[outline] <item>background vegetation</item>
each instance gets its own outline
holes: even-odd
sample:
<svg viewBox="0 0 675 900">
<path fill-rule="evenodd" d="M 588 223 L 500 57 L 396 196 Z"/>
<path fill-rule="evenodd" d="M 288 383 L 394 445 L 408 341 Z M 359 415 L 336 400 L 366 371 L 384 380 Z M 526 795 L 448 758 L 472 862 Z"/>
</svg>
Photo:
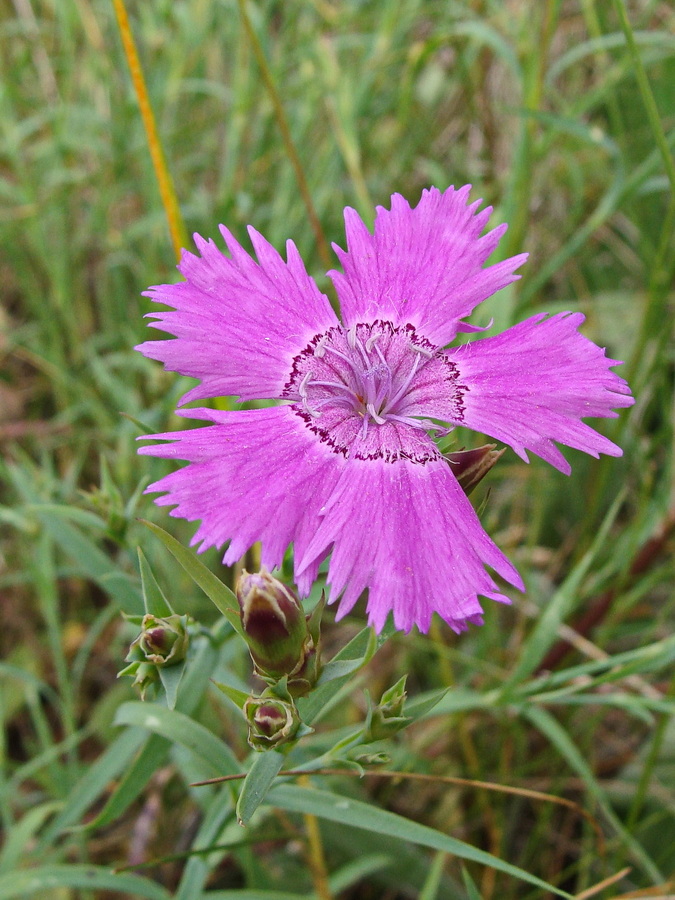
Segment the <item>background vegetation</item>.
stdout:
<svg viewBox="0 0 675 900">
<path fill-rule="evenodd" d="M 470 183 L 510 226 L 499 253 L 531 252 L 522 280 L 480 310 L 500 329 L 533 312 L 580 308 L 587 316 L 585 332 L 625 364 L 638 403 L 603 429 L 624 448 L 624 458 L 599 461 L 573 453 L 570 479 L 534 459 L 529 468 L 508 453 L 476 493 L 486 527 L 519 566 L 529 590 L 509 608 L 486 607 L 486 624 L 459 638 L 437 623 L 430 636 L 395 636 L 334 698 L 294 759 L 298 765 L 326 752 L 365 718 L 365 689 L 376 699 L 405 672 L 415 701 L 450 686 L 439 705 L 385 745 L 387 769 L 433 776 L 423 782 L 386 776 L 319 775 L 303 786 L 290 779 L 244 830 L 234 820 L 232 787 L 190 788 L 192 781 L 248 766 L 244 722 L 209 677 L 246 688 L 251 676 L 247 654 L 185 571 L 137 517 L 152 518 L 187 545 L 193 527 L 166 517 L 141 490 L 168 469 L 164 461 L 136 457 L 135 438 L 142 428 L 166 430 L 185 382 L 131 349 L 145 337 L 143 288 L 175 278 L 173 251 L 112 4 L 95 0 L 2 0 L 0 10 L 3 81 L 0 97 L 0 529 L 0 712 L 2 719 L 0 897 L 298 898 L 536 898 L 553 894 L 507 871 L 460 856 L 443 837 L 459 839 L 578 897 L 672 897 L 675 866 L 673 562 L 673 305 L 675 182 L 675 11 L 664 0 L 422 0 L 247 2 L 248 33 L 236 0 L 129 0 L 129 11 L 159 130 L 187 228 L 211 236 L 222 221 L 243 241 L 250 222 L 279 248 L 291 236 L 324 289 L 322 260 L 258 56 L 266 60 L 325 237 L 342 243 L 342 207 L 352 204 L 368 222 L 395 190 L 415 201 L 424 186 Z M 189 665 L 190 680 L 173 718 L 139 706 L 130 684 L 115 679 L 135 630 L 119 614 L 142 610 L 136 548 L 140 545 L 176 611 L 189 613 L 210 629 Z M 329 610 L 323 634 L 328 658 L 363 627 L 362 610 L 335 627 Z M 566 803 L 481 787 L 478 780 L 549 793 Z M 205 561 L 228 584 L 232 578 L 212 552 Z"/>
</svg>

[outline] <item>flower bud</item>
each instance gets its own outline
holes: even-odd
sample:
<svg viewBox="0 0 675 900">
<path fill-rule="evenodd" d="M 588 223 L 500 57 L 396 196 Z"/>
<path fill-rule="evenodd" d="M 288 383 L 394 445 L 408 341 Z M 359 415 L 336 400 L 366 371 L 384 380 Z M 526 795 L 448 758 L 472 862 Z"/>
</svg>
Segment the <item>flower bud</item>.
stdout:
<svg viewBox="0 0 675 900">
<path fill-rule="evenodd" d="M 143 660 L 156 666 L 161 667 L 172 665 L 185 660 L 189 643 L 189 638 L 187 630 L 187 616 L 172 615 L 164 618 L 159 618 L 149 614 L 144 614 L 141 624 L 142 632 L 131 644 L 127 660 Z"/>
<path fill-rule="evenodd" d="M 406 676 L 403 676 L 397 683 L 383 693 L 379 703 L 372 711 L 366 733 L 366 741 L 375 741 L 388 738 L 406 726 L 412 720 L 402 714 L 407 696 L 405 688 Z"/>
<path fill-rule="evenodd" d="M 468 495 L 488 473 L 504 453 L 505 449 L 495 450 L 496 444 L 487 444 L 478 448 L 447 453 L 445 455 L 450 464 L 451 470 L 457 479 L 464 492 Z"/>
<path fill-rule="evenodd" d="M 268 682 L 273 683 L 288 675 L 288 689 L 293 696 L 298 696 L 308 691 L 315 683 L 318 676 L 319 661 L 317 652 L 318 630 L 315 635 L 298 599 L 291 590 L 263 569 L 260 573 L 249 573 L 243 570 L 236 587 L 244 633 L 257 674 Z"/>
<path fill-rule="evenodd" d="M 243 711 L 248 723 L 248 744 L 257 751 L 264 751 L 288 742 L 294 738 L 300 725 L 300 719 L 293 700 L 284 700 L 277 697 L 264 695 L 257 698 L 249 697 L 244 704 Z"/>
</svg>

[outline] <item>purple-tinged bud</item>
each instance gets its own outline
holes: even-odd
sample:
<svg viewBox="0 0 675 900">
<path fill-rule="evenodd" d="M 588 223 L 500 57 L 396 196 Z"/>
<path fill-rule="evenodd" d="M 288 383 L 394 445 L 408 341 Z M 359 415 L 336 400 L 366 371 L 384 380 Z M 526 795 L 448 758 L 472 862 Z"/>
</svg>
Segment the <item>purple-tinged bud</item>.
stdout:
<svg viewBox="0 0 675 900">
<path fill-rule="evenodd" d="M 246 700 L 243 711 L 248 723 L 248 743 L 254 750 L 264 751 L 288 742 L 294 739 L 300 725 L 300 719 L 294 703 L 290 700 L 285 700 L 272 696 L 262 696 L 257 698 L 251 697 Z"/>
<path fill-rule="evenodd" d="M 467 450 L 463 450 L 445 454 L 445 458 L 449 461 L 451 470 L 457 479 L 464 492 L 468 495 L 488 473 L 504 453 L 506 448 L 496 451 L 496 444 L 487 444 L 478 448 Z"/>
<path fill-rule="evenodd" d="M 243 571 L 235 588 L 239 603 L 244 634 L 257 674 L 271 684 L 288 675 L 288 689 L 293 696 L 304 694 L 314 685 L 318 676 L 318 628 L 316 635 L 298 599 L 290 589 L 263 569 L 260 573 L 250 573 Z"/>
<path fill-rule="evenodd" d="M 141 633 L 131 644 L 127 660 L 141 660 L 162 667 L 179 663 L 185 659 L 189 643 L 189 637 L 187 629 L 187 615 L 180 616 L 175 614 L 161 619 L 150 614 L 145 614 L 141 623 Z"/>
</svg>

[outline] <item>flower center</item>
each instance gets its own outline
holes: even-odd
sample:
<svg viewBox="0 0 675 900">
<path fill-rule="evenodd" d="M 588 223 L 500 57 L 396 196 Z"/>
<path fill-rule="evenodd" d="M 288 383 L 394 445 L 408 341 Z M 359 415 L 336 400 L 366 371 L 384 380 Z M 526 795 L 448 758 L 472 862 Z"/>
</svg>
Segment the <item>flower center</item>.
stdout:
<svg viewBox="0 0 675 900">
<path fill-rule="evenodd" d="M 377 320 L 371 323 L 357 323 L 348 330 L 336 327 L 314 337 L 303 351 L 295 357 L 290 378 L 283 395 L 295 402 L 294 408 L 312 430 L 339 452 L 349 456 L 357 442 L 360 454 L 397 458 L 407 454 L 405 447 L 393 448 L 392 440 L 400 436 L 400 426 L 407 426 L 419 432 L 448 430 L 420 416 L 420 406 L 437 385 L 456 379 L 456 370 L 426 339 L 417 335 L 412 325 L 396 326 L 387 321 Z"/>
</svg>

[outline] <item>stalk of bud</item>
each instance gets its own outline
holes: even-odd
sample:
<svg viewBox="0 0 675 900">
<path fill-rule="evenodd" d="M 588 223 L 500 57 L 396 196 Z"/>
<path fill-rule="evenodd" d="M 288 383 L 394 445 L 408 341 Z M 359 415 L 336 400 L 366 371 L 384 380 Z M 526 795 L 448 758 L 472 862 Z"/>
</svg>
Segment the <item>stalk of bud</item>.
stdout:
<svg viewBox="0 0 675 900">
<path fill-rule="evenodd" d="M 504 453 L 506 448 L 496 451 L 496 444 L 487 444 L 478 448 L 447 453 L 444 455 L 450 464 L 451 470 L 457 479 L 464 492 L 468 495 L 488 473 Z"/>
<path fill-rule="evenodd" d="M 320 669 L 318 649 L 319 639 L 318 624 L 314 615 L 306 617 L 299 600 L 291 590 L 263 569 L 260 573 L 249 573 L 243 570 L 236 587 L 244 634 L 257 674 L 272 685 L 287 675 L 288 690 L 292 696 L 300 696 L 307 693 L 316 682 Z"/>
<path fill-rule="evenodd" d="M 288 742 L 294 739 L 300 725 L 300 719 L 294 703 L 291 699 L 285 700 L 275 696 L 264 694 L 260 697 L 249 697 L 244 704 L 243 711 L 248 723 L 248 744 L 257 751 L 264 751 Z"/>
</svg>

